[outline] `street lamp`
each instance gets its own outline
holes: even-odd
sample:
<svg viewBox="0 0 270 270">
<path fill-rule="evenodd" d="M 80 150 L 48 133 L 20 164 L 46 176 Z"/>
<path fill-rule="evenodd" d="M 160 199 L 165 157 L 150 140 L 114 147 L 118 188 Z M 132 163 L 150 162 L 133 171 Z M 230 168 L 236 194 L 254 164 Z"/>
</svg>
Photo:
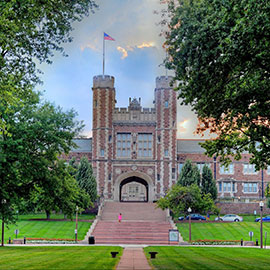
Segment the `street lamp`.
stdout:
<svg viewBox="0 0 270 270">
<path fill-rule="evenodd" d="M 2 238 L 1 245 L 4 246 L 4 210 L 5 209 L 3 209 L 2 217 Z M 4 205 L 6 204 L 6 200 L 4 199 L 2 199 L 1 203 L 3 206 L 3 208 L 4 208 Z"/>
<path fill-rule="evenodd" d="M 78 230 L 77 232 L 78 228 L 78 211 L 79 209 L 77 205 L 76 207 L 76 223 L 75 236 L 75 240 L 77 243 L 77 238 Z"/>
<path fill-rule="evenodd" d="M 188 210 L 189 216 L 189 242 L 191 242 L 191 214 L 192 210 L 189 206 Z"/>
<path fill-rule="evenodd" d="M 259 205 L 260 207 L 260 248 L 263 248 L 263 220 L 261 219 L 263 219 L 262 215 L 263 217 L 263 208 L 264 204 L 263 201 L 260 201 Z"/>
</svg>

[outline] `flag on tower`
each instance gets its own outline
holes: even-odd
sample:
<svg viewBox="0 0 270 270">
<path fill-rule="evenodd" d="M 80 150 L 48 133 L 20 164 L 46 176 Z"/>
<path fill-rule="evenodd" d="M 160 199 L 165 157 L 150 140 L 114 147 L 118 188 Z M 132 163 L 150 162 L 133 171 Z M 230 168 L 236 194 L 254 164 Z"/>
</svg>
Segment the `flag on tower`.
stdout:
<svg viewBox="0 0 270 270">
<path fill-rule="evenodd" d="M 104 32 L 104 40 L 108 40 L 115 41 L 115 39 L 114 39 L 110 36 Z"/>
</svg>

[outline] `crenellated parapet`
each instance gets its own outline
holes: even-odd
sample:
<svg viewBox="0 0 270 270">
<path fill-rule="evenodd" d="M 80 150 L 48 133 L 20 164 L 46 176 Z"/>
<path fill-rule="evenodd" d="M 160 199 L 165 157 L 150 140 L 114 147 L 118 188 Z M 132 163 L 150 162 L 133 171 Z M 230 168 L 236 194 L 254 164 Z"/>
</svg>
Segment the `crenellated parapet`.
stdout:
<svg viewBox="0 0 270 270">
<path fill-rule="evenodd" d="M 104 75 L 97 75 L 99 76 L 94 76 L 93 79 L 93 88 L 114 88 L 114 77 L 112 76 L 106 75 L 102 76 Z"/>
</svg>

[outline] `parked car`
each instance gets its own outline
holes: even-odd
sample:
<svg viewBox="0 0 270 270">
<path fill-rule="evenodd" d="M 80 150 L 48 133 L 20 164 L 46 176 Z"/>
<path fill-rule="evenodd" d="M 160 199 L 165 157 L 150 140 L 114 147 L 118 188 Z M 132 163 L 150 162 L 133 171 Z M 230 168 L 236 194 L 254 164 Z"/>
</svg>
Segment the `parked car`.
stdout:
<svg viewBox="0 0 270 270">
<path fill-rule="evenodd" d="M 228 221 L 236 222 L 243 221 L 243 218 L 240 216 L 233 214 L 228 214 L 222 217 L 216 218 L 215 219 L 215 220 Z"/>
<path fill-rule="evenodd" d="M 203 216 L 199 214 L 191 214 L 190 217 L 191 215 L 191 220 L 205 220 L 207 219 Z M 183 219 L 189 220 L 189 214 L 186 218 L 182 216 L 177 219 L 179 220 L 185 220 Z"/>
<path fill-rule="evenodd" d="M 262 220 L 264 222 L 270 222 L 270 216 L 265 216 L 267 217 L 263 217 Z M 256 218 L 255 221 L 256 222 L 260 222 L 261 219 L 260 218 Z"/>
</svg>

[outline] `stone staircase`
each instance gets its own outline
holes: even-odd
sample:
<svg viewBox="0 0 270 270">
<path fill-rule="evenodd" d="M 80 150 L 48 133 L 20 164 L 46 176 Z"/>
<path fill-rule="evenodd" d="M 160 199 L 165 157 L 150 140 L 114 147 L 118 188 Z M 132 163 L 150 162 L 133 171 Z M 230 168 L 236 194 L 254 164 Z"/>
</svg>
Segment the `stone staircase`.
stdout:
<svg viewBox="0 0 270 270">
<path fill-rule="evenodd" d="M 106 202 L 100 219 L 97 223 L 92 234 L 95 238 L 96 244 L 158 244 L 156 245 L 164 244 L 168 244 L 168 233 L 172 226 L 169 221 L 168 222 L 166 212 L 160 209 L 156 209 L 156 205 L 153 203 L 140 203 Z M 122 222 L 118 223 L 118 216 L 120 212 L 122 215 Z"/>
</svg>

